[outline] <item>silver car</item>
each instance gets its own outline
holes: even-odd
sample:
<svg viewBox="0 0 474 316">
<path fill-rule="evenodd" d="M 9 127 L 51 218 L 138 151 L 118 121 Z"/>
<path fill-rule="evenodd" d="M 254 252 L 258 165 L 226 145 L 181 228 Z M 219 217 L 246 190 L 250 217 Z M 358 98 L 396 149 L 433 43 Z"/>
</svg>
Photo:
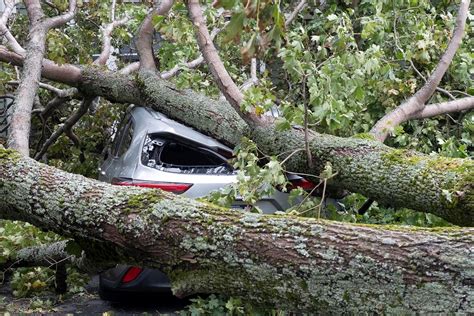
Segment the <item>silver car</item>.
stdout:
<svg viewBox="0 0 474 316">
<path fill-rule="evenodd" d="M 119 126 L 113 142 L 105 160 L 99 169 L 99 179 L 116 185 L 137 186 L 151 188 L 158 188 L 193 198 L 204 196 L 211 192 L 236 182 L 236 172 L 228 162 L 232 155 L 232 149 L 207 136 L 168 118 L 162 114 L 145 107 L 134 107 L 129 111 Z M 119 266 L 100 274 L 99 293 L 104 300 L 120 300 L 128 296 L 146 293 L 170 293 L 169 281 L 165 274 L 157 270 L 126 266 Z M 291 206 L 288 200 L 288 194 L 275 190 L 274 194 L 260 200 L 255 204 L 265 213 L 272 213 L 285 210 Z M 311 190 L 312 183 L 300 177 L 292 176 L 292 186 L 298 186 Z M 231 207 L 236 208 L 245 208 L 246 204 L 238 198 Z"/>
<path fill-rule="evenodd" d="M 228 162 L 232 155 L 232 149 L 211 138 L 200 133 L 191 128 L 172 120 L 157 112 L 145 107 L 134 107 L 126 116 L 119 127 L 113 143 L 104 162 L 99 169 L 100 173 L 99 180 L 118 185 L 129 185 L 153 188 L 158 188 L 193 198 L 205 196 L 210 192 L 219 189 L 236 182 L 236 172 Z M 288 201 L 288 194 L 277 190 L 273 195 L 259 200 L 255 205 L 265 213 L 272 213 L 286 210 L 291 206 Z M 234 208 L 245 208 L 245 203 L 238 198 L 233 205 Z M 304 185 L 305 180 L 299 177 L 293 177 L 292 181 L 297 185 Z"/>
</svg>

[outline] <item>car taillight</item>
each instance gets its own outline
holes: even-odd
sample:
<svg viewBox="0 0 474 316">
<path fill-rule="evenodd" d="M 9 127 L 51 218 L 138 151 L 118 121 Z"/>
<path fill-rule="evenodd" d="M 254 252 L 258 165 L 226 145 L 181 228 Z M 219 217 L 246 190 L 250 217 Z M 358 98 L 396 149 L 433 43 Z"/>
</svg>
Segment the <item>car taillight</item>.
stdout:
<svg viewBox="0 0 474 316">
<path fill-rule="evenodd" d="M 142 268 L 134 266 L 133 266 L 129 268 L 122 278 L 122 283 L 128 283 L 134 281 L 140 274 L 143 270 Z"/>
<path fill-rule="evenodd" d="M 298 178 L 300 179 L 296 179 L 290 180 L 290 184 L 287 186 L 287 190 L 291 190 L 297 188 L 301 188 L 306 191 L 308 191 L 314 189 L 316 185 L 312 182 L 303 178 Z"/>
<path fill-rule="evenodd" d="M 113 178 L 111 183 L 114 185 L 129 186 L 135 186 L 147 188 L 161 189 L 165 191 L 172 192 L 176 194 L 180 194 L 185 192 L 194 184 L 184 183 L 162 182 L 147 181 L 141 180 L 135 180 L 120 178 Z"/>
</svg>

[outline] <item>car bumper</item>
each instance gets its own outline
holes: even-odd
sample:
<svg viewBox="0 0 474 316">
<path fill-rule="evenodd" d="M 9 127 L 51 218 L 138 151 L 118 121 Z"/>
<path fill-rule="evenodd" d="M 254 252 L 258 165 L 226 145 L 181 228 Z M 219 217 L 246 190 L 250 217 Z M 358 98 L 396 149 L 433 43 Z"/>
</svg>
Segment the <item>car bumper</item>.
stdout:
<svg viewBox="0 0 474 316">
<path fill-rule="evenodd" d="M 155 294 L 153 293 L 171 294 L 171 287 L 169 279 L 163 272 L 153 269 L 144 268 L 136 278 L 129 282 L 123 282 L 122 279 L 130 267 L 131 266 L 119 265 L 116 267 L 108 270 L 100 274 L 99 279 L 99 292 L 102 298 L 106 300 L 119 301 L 129 295 L 136 295 L 140 293 Z"/>
</svg>

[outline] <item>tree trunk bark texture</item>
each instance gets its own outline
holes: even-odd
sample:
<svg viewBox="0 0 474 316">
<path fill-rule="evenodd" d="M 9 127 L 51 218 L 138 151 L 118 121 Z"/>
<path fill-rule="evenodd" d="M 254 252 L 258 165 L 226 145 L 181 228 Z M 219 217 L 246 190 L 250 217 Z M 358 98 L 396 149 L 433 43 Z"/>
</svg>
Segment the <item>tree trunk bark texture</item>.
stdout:
<svg viewBox="0 0 474 316">
<path fill-rule="evenodd" d="M 311 133 L 309 138 L 313 161 L 313 168 L 308 169 L 307 155 L 299 152 L 286 162 L 286 169 L 293 172 L 311 173 L 318 175 L 327 161 L 331 162 L 337 174 L 333 179 L 334 184 L 354 192 L 358 192 L 387 204 L 399 207 L 406 207 L 425 212 L 431 212 L 461 226 L 474 226 L 474 161 L 465 159 L 454 159 L 423 155 L 415 152 L 393 149 L 381 144 L 369 135 L 347 138 Z M 238 144 L 242 136 L 248 136 L 254 140 L 262 151 L 271 155 L 275 155 L 304 148 L 304 133 L 296 128 L 283 132 L 275 131 L 274 127 L 251 128 L 244 122 L 228 103 L 215 101 L 189 90 L 179 90 L 153 72 L 143 71 L 134 76 L 127 76 L 106 72 L 96 67 L 88 67 L 82 69 L 76 85 L 84 95 L 102 96 L 114 102 L 128 103 L 149 106 L 173 119 L 192 127 L 231 146 Z M 54 78 L 59 78 L 55 73 Z"/>
<path fill-rule="evenodd" d="M 114 186 L 64 172 L 37 162 L 10 150 L 0 149 L 0 216 L 4 218 L 24 220 L 44 229 L 52 230 L 62 235 L 74 237 L 85 251 L 89 259 L 120 262 L 158 268 L 168 273 L 171 279 L 174 293 L 181 296 L 197 293 L 220 293 L 242 297 L 256 303 L 296 311 L 318 313 L 443 313 L 474 313 L 474 228 L 453 228 L 427 229 L 348 224 L 293 217 L 247 213 L 224 209 L 205 202 L 195 201 L 158 190 Z"/>
<path fill-rule="evenodd" d="M 33 106 L 35 96 L 40 82 L 41 74 L 42 61 L 45 49 L 46 32 L 43 26 L 39 21 L 43 16 L 40 14 L 36 18 L 34 15 L 30 18 L 36 20 L 30 31 L 25 61 L 22 73 L 22 79 L 16 93 L 12 112 L 8 138 L 9 147 L 17 150 L 24 155 L 29 156 L 29 145 L 30 127 L 31 113 Z"/>
</svg>

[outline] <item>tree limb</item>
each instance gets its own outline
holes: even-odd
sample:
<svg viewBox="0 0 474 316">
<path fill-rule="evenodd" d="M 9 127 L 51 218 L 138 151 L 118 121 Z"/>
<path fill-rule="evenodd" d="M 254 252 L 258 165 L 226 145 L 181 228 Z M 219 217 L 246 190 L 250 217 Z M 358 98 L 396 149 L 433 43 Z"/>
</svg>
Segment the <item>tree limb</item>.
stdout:
<svg viewBox="0 0 474 316">
<path fill-rule="evenodd" d="M 102 32 L 103 34 L 102 38 L 103 42 L 102 49 L 100 56 L 94 61 L 95 64 L 104 65 L 107 61 L 110 56 L 111 52 L 112 45 L 111 44 L 111 35 L 114 28 L 118 27 L 122 25 L 123 25 L 129 21 L 129 17 L 123 17 L 122 19 L 115 21 L 112 22 L 103 28 Z"/>
<path fill-rule="evenodd" d="M 190 18 L 195 28 L 196 38 L 201 52 L 210 69 L 216 83 L 228 102 L 242 118 L 246 122 L 253 125 L 261 125 L 265 124 L 264 119 L 255 114 L 255 112 L 249 113 L 243 113 L 240 108 L 240 105 L 244 97 L 242 93 L 230 76 L 222 62 L 214 45 L 203 17 L 201 8 L 198 0 L 188 0 L 187 5 Z"/>
<path fill-rule="evenodd" d="M 43 145 L 41 149 L 35 156 L 35 160 L 40 160 L 46 152 L 49 147 L 66 131 L 71 129 L 87 111 L 91 104 L 93 99 L 84 98 L 77 111 L 64 122 L 61 127 L 57 129 Z"/>
<path fill-rule="evenodd" d="M 456 98 L 447 90 L 440 87 L 436 87 L 436 91 L 440 92 L 448 96 L 451 100 L 455 100 Z M 412 68 L 425 82 L 425 85 L 427 81 L 426 79 L 423 75 L 416 67 L 411 59 L 409 59 L 409 62 Z"/>
<path fill-rule="evenodd" d="M 469 97 L 458 99 L 451 101 L 433 104 L 428 105 L 424 107 L 421 111 L 414 113 L 412 119 L 423 119 L 433 117 L 439 115 L 470 110 L 474 109 L 474 95 L 473 97 Z"/>
<path fill-rule="evenodd" d="M 293 11 L 289 14 L 285 22 L 285 27 L 288 28 L 298 15 L 303 9 L 307 7 L 307 1 L 305 0 L 301 0 L 296 6 Z"/>
<path fill-rule="evenodd" d="M 205 61 L 201 54 L 197 58 L 191 61 L 187 62 L 183 64 L 178 64 L 169 70 L 165 71 L 160 74 L 161 78 L 165 79 L 169 79 L 177 75 L 180 69 L 184 67 L 190 69 L 194 69 L 201 65 Z M 119 71 L 120 75 L 121 74 L 127 75 L 138 70 L 140 66 L 140 62 L 135 62 L 126 66 Z M 211 39 L 213 40 L 218 33 L 223 29 L 220 28 L 214 28 L 211 33 Z"/>
<path fill-rule="evenodd" d="M 297 312 L 311 312 L 323 310 L 330 313 L 412 313 L 472 313 L 474 255 L 470 249 L 474 241 L 474 230 L 470 228 L 438 228 L 434 230 L 417 228 L 358 225 L 320 220 L 275 215 L 269 216 L 225 209 L 158 190 L 115 186 L 67 173 L 39 163 L 12 151 L 0 149 L 0 218 L 27 220 L 36 226 L 67 236 L 73 236 L 80 246 L 94 243 L 86 257 L 99 263 L 114 258 L 118 263 L 133 264 L 161 269 L 171 278 L 173 292 L 179 296 L 201 293 L 222 293 L 233 296 L 240 296 L 257 304 L 271 306 Z"/>
<path fill-rule="evenodd" d="M 313 160 L 313 168 L 308 168 L 307 156 L 299 153 L 286 162 L 286 169 L 293 172 L 319 174 L 324 169 L 324 165 L 328 160 L 338 174 L 333 180 L 335 186 L 359 193 L 395 207 L 407 207 L 415 210 L 432 212 L 452 222 L 464 225 L 474 222 L 473 190 L 468 179 L 473 170 L 472 161 L 426 156 L 414 152 L 391 149 L 381 145 L 374 141 L 342 138 L 312 133 L 308 137 Z M 136 82 L 130 77 L 102 71 L 93 66 L 82 70 L 79 82 L 75 83 L 79 90 L 87 95 L 104 97 L 113 102 L 140 104 L 146 104 L 171 118 L 194 128 L 230 146 L 235 146 L 244 135 L 251 137 L 262 151 L 269 155 L 277 155 L 282 152 L 291 152 L 305 147 L 304 133 L 296 128 L 286 132 L 280 132 L 271 127 L 250 129 L 228 103 L 214 101 L 188 90 L 181 91 L 155 73 L 140 72 Z M 413 188 L 405 192 L 399 188 L 405 184 Z M 414 182 L 419 189 L 413 189 Z M 431 165 L 440 167 L 432 169 Z"/>
<path fill-rule="evenodd" d="M 15 6 L 17 4 L 21 1 L 18 0 L 4 0 L 5 7 L 2 15 L 0 18 L 0 32 L 6 39 L 10 48 L 16 53 L 24 56 L 25 52 L 24 48 L 20 45 L 16 39 L 11 33 L 7 26 L 8 19 L 12 13 Z"/>
<path fill-rule="evenodd" d="M 463 35 L 470 2 L 470 0 L 461 0 L 456 20 L 456 24 L 453 35 L 446 50 L 440 60 L 436 68 L 426 82 L 425 85 L 404 103 L 391 112 L 387 114 L 377 122 L 371 131 L 380 141 L 384 141 L 394 127 L 413 118 L 413 114 L 423 109 L 426 103 L 436 89 L 449 66 L 460 44 Z"/>
<path fill-rule="evenodd" d="M 108 267 L 114 266 L 112 262 L 99 268 L 96 262 L 92 262 L 88 260 L 85 252 L 80 250 L 78 256 L 68 253 L 68 245 L 74 244 L 74 241 L 70 240 L 63 240 L 46 245 L 29 247 L 21 249 L 18 251 L 14 259 L 1 264 L 0 267 L 0 271 L 3 271 L 20 267 L 36 267 L 38 266 L 52 268 L 58 265 L 67 263 L 73 265 L 84 272 L 93 273 L 97 273 L 104 270 Z"/>
<path fill-rule="evenodd" d="M 81 81 L 81 69 L 74 65 L 69 64 L 65 64 L 59 65 L 52 61 L 47 59 L 43 59 L 42 76 L 53 81 L 59 82 L 74 86 L 76 83 Z M 17 53 L 11 51 L 3 45 L 0 45 L 0 61 L 1 61 L 17 66 L 24 66 L 25 61 L 25 57 Z"/>
<path fill-rule="evenodd" d="M 128 75 L 139 70 L 140 66 L 140 62 L 134 62 L 127 65 L 118 71 L 118 73 L 124 75 Z"/>
<path fill-rule="evenodd" d="M 23 67 L 21 82 L 17 90 L 12 113 L 7 144 L 12 148 L 16 149 L 24 155 L 29 155 L 29 139 L 31 115 L 35 95 L 40 81 L 43 57 L 45 52 L 45 47 L 46 35 L 49 29 L 60 25 L 68 21 L 73 17 L 75 12 L 76 0 L 70 0 L 69 5 L 69 11 L 65 14 L 56 17 L 44 19 L 44 15 L 39 0 L 25 0 L 30 23 L 29 39 L 26 48 L 27 52 Z"/>
<path fill-rule="evenodd" d="M 155 57 L 153 51 L 153 33 L 154 35 L 153 17 L 159 15 L 166 15 L 171 8 L 175 0 L 159 0 L 159 2 L 145 18 L 141 25 L 139 29 L 137 38 L 136 45 L 140 60 L 140 69 L 151 71 L 156 71 Z"/>
<path fill-rule="evenodd" d="M 93 62 L 96 64 L 105 65 L 109 57 L 110 57 L 112 45 L 111 44 L 111 39 L 112 33 L 115 28 L 125 24 L 129 21 L 129 17 L 126 16 L 119 20 L 115 20 L 115 12 L 116 0 L 112 1 L 110 16 L 110 20 L 111 22 L 102 28 L 102 49 L 101 53 L 98 58 Z"/>
<path fill-rule="evenodd" d="M 60 26 L 71 20 L 74 16 L 76 11 L 76 0 L 69 0 L 69 7 L 67 12 L 61 15 L 46 19 L 43 23 L 46 30 Z"/>
<path fill-rule="evenodd" d="M 63 98 L 74 95 L 76 92 L 77 94 L 77 89 L 60 89 L 52 85 L 41 82 L 39 84 L 40 89 L 41 88 L 50 91 L 57 95 L 58 97 Z M 10 81 L 6 84 L 13 85 L 19 85 L 21 81 Z"/>
</svg>

